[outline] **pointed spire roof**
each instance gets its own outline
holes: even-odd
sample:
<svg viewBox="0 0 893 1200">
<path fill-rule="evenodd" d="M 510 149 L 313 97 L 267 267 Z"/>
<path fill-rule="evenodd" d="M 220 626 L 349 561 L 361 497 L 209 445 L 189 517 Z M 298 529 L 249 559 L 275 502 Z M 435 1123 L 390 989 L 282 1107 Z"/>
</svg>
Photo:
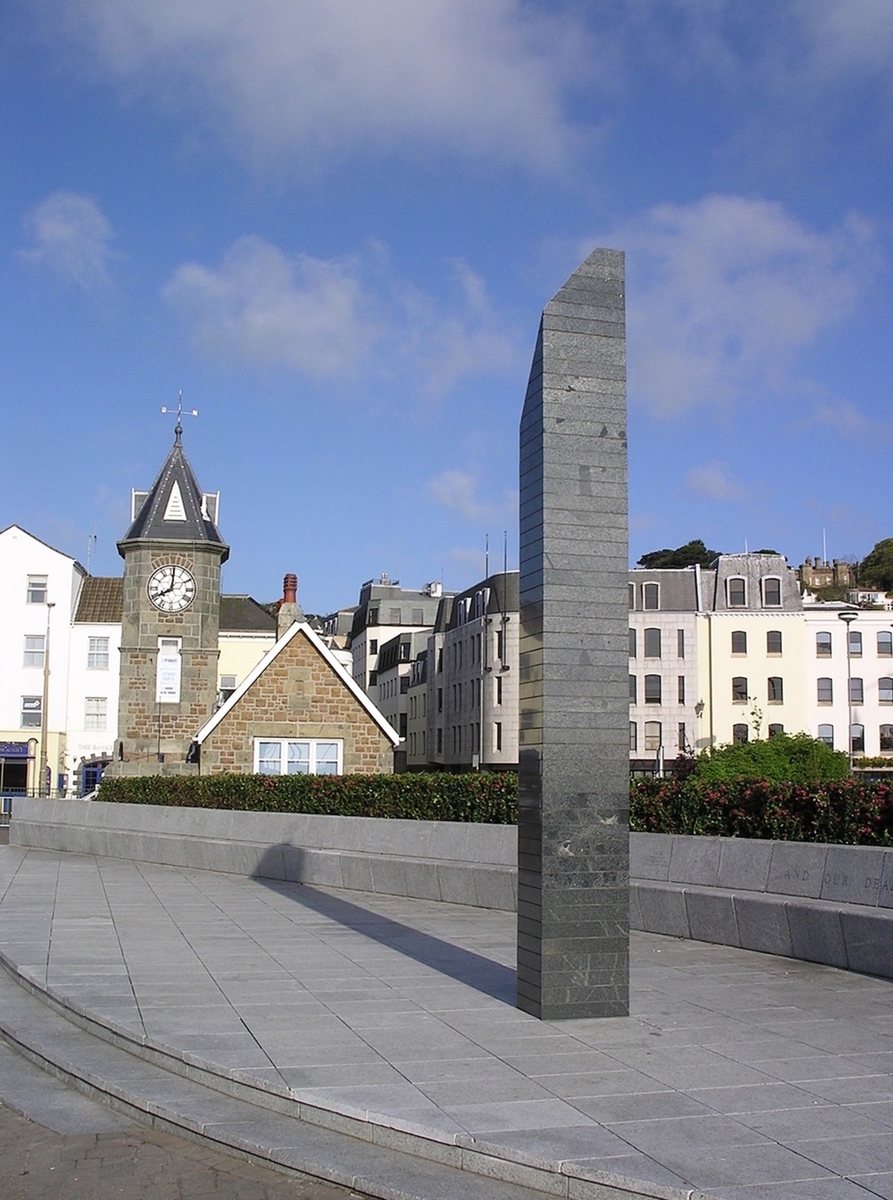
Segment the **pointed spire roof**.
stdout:
<svg viewBox="0 0 893 1200">
<path fill-rule="evenodd" d="M 174 444 L 151 489 L 143 495 L 136 493 L 141 502 L 123 539 L 118 544 L 119 553 L 124 554 L 123 547 L 131 542 L 144 540 L 198 542 L 220 546 L 223 551 L 222 562 L 228 557 L 229 551 L 216 525 L 217 496 L 204 494 L 199 486 L 182 446 L 182 429 L 178 421 Z"/>
</svg>

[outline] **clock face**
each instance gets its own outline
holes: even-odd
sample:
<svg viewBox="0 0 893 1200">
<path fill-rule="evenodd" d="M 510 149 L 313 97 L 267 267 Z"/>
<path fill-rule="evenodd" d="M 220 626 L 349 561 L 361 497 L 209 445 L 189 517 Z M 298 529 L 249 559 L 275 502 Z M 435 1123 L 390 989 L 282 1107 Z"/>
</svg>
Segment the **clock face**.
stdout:
<svg viewBox="0 0 893 1200">
<path fill-rule="evenodd" d="M 195 599 L 196 586 L 194 578 L 188 570 L 180 566 L 166 565 L 155 570 L 148 580 L 147 591 L 150 600 L 155 607 L 164 613 L 176 613 L 187 609 Z"/>
</svg>

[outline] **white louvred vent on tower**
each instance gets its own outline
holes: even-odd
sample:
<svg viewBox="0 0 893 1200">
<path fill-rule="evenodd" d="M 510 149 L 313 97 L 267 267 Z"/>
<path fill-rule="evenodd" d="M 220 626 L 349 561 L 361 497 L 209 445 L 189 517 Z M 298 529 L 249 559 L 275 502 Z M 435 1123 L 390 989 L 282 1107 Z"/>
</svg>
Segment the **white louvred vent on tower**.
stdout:
<svg viewBox="0 0 893 1200">
<path fill-rule="evenodd" d="M 164 521 L 186 521 L 187 518 L 178 482 L 174 481 L 163 518 Z"/>
</svg>

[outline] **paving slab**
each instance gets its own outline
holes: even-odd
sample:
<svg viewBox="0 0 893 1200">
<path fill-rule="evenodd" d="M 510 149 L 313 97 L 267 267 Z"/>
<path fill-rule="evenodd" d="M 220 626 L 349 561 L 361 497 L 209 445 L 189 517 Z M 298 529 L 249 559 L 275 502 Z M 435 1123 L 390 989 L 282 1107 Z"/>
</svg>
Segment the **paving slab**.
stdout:
<svg viewBox="0 0 893 1200">
<path fill-rule="evenodd" d="M 228 1077 L 265 1084 L 283 1097 L 388 1130 L 426 1136 L 432 1147 L 490 1147 L 516 1170 L 514 1188 L 527 1168 L 550 1167 L 558 1193 L 567 1197 L 701 1194 L 725 1200 L 854 1200 L 893 1194 L 893 983 L 809 962 L 645 933 L 632 935 L 631 1016 L 604 1020 L 540 1021 L 514 1008 L 515 921 L 508 912 L 109 859 L 4 846 L 0 851 L 0 951 L 38 984 L 98 1020 Z"/>
</svg>

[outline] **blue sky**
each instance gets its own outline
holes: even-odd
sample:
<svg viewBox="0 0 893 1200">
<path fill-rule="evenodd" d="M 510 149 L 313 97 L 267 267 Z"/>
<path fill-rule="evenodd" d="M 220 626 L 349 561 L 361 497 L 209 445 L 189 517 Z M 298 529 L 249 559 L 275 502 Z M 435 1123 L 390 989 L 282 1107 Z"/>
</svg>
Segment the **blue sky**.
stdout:
<svg viewBox="0 0 893 1200">
<path fill-rule="evenodd" d="M 320 613 L 355 602 L 360 583 L 384 571 L 412 588 L 434 579 L 460 590 L 483 573 L 485 535 L 500 566 L 504 530 L 516 566 L 517 426 L 541 307 L 596 244 L 627 251 L 631 522 L 630 557 L 701 536 L 715 550 L 778 548 L 795 564 L 827 547 L 829 556 L 862 557 L 890 528 L 893 69 L 893 3 L 883 0 L 589 0 L 565 3 L 457 0 L 9 0 L 0 19 L 3 186 L 0 190 L 0 379 L 7 426 L 0 527 L 14 522 L 84 562 L 97 574 L 121 572 L 115 544 L 128 523 L 130 489 L 149 487 L 172 442 L 172 420 L 159 412 L 184 392 L 186 449 L 202 487 L 221 491 L 220 526 L 232 549 L 223 588 L 273 600 L 287 571 L 298 572 L 303 607 Z"/>
</svg>

